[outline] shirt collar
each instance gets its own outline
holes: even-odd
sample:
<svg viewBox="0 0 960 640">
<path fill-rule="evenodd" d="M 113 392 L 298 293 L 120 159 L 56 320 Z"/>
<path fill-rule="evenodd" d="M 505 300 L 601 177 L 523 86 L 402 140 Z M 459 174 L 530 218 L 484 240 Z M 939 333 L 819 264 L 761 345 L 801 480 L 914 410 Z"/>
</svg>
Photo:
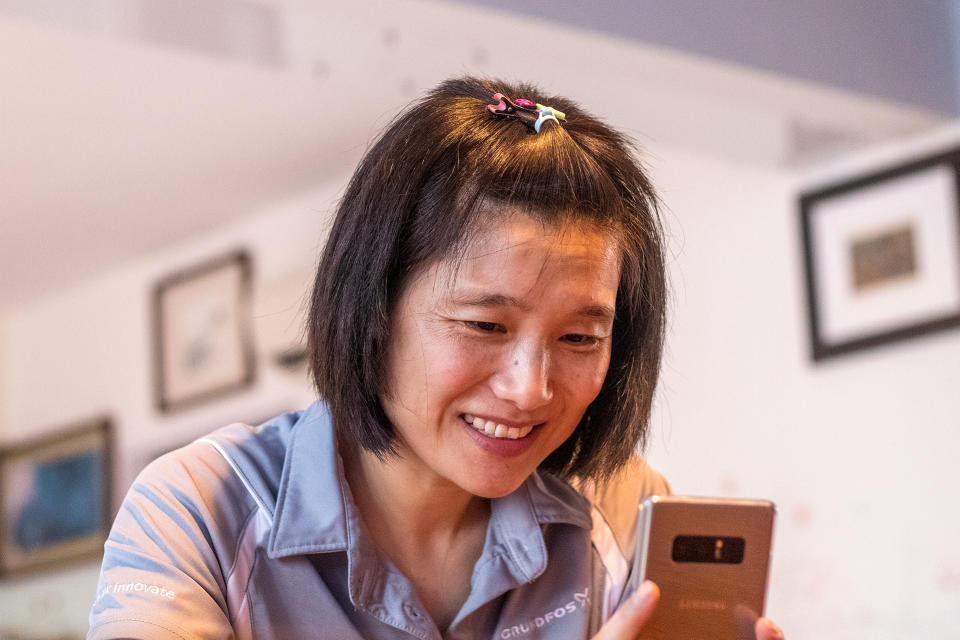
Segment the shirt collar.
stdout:
<svg viewBox="0 0 960 640">
<path fill-rule="evenodd" d="M 359 519 L 346 486 L 329 413 L 325 403 L 317 401 L 303 413 L 294 428 L 286 452 L 267 552 L 271 558 L 310 553 L 348 550 L 348 520 L 354 523 Z M 592 525 L 589 502 L 567 483 L 549 474 L 535 472 L 514 493 L 491 501 L 491 531 L 517 560 L 517 570 L 529 580 L 541 573 L 546 561 L 541 525 L 551 523 L 567 523 L 589 530 Z"/>
<path fill-rule="evenodd" d="M 287 446 L 278 493 L 273 525 L 267 549 L 268 557 L 275 558 L 308 553 L 347 550 L 347 536 L 345 502 L 341 486 L 343 477 L 328 410 L 324 403 L 314 402 L 301 416 L 295 425 Z"/>
</svg>

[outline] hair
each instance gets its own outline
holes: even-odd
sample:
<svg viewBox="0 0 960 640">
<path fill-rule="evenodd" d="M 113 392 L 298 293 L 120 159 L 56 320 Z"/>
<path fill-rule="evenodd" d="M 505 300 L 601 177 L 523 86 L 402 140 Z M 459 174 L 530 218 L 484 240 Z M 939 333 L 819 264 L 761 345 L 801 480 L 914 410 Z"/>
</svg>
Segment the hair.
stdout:
<svg viewBox="0 0 960 640">
<path fill-rule="evenodd" d="M 638 448 L 644 446 L 663 347 L 666 295 L 663 241 L 655 191 L 634 154 L 634 146 L 622 135 L 565 98 L 544 94 L 533 86 L 463 76 L 443 82 L 394 119 L 360 162 L 339 204 L 317 272 L 308 321 L 308 348 L 311 372 L 319 395 L 327 402 L 335 430 L 382 458 L 395 453 L 394 431 L 378 399 L 387 393 L 386 357 L 394 305 L 411 275 L 436 261 L 458 256 L 479 224 L 490 219 L 493 202 L 505 211 L 523 211 L 545 226 L 584 225 L 611 234 L 619 246 L 621 267 L 608 372 L 596 399 L 590 405 L 572 435 L 545 459 L 539 468 L 566 477 L 603 479 L 618 471 Z M 493 115 L 486 107 L 497 91 L 513 98 L 524 97 L 566 112 L 565 122 L 546 121 L 538 134 L 516 118 Z"/>
</svg>

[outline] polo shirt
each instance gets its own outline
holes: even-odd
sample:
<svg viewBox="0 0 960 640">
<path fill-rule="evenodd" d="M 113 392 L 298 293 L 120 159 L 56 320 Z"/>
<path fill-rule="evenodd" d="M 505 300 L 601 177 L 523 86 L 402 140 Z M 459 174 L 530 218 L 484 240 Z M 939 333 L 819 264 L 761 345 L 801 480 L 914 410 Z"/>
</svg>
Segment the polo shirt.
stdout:
<svg viewBox="0 0 960 640">
<path fill-rule="evenodd" d="M 637 457 L 612 484 L 576 488 L 550 473 L 534 473 L 512 494 L 492 500 L 485 544 L 471 576 L 471 592 L 448 629 L 441 634 L 406 578 L 376 546 L 365 529 L 346 482 L 327 407 L 319 401 L 306 410 L 282 415 L 259 426 L 232 424 L 152 462 L 130 487 L 107 540 L 88 638 L 201 639 L 275 639 L 326 638 L 338 640 L 386 639 L 571 639 L 592 637 L 623 598 L 634 547 L 638 501 L 649 494 L 670 492 L 666 482 Z"/>
</svg>

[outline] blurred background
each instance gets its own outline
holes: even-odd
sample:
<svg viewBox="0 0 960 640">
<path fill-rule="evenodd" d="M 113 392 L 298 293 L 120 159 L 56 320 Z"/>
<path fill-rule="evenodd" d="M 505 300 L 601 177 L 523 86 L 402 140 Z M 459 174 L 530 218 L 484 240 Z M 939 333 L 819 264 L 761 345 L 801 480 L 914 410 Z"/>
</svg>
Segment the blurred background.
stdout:
<svg viewBox="0 0 960 640">
<path fill-rule="evenodd" d="M 796 639 L 960 637 L 960 498 L 960 330 L 923 331 L 943 311 L 945 328 L 960 307 L 956 191 L 938 193 L 934 179 L 913 190 L 871 191 L 880 216 L 891 201 L 919 225 L 929 215 L 943 232 L 916 236 L 917 265 L 931 254 L 942 286 L 905 299 L 882 293 L 868 313 L 809 294 L 806 260 L 829 266 L 836 227 L 857 227 L 884 246 L 856 205 L 823 189 L 960 147 L 960 2 L 924 0 L 697 1 L 386 0 L 348 3 L 266 0 L 0 0 L 0 443 L 0 638 L 82 638 L 97 581 L 100 510 L 111 516 L 137 471 L 152 458 L 231 421 L 257 422 L 313 401 L 302 358 L 301 308 L 335 203 L 358 159 L 379 130 L 405 104 L 446 76 L 468 73 L 527 80 L 571 97 L 635 138 L 663 198 L 673 290 L 668 348 L 646 455 L 680 493 L 770 498 L 779 506 L 767 612 Z M 816 193 L 837 206 L 820 209 L 824 223 L 805 250 L 799 195 Z M 810 305 L 819 308 L 823 342 L 863 348 L 813 360 Z M 868 337 L 901 328 L 913 338 L 889 342 Z M 908 274 L 912 287 L 928 276 L 919 266 Z M 844 279 L 825 267 L 821 280 Z"/>
</svg>

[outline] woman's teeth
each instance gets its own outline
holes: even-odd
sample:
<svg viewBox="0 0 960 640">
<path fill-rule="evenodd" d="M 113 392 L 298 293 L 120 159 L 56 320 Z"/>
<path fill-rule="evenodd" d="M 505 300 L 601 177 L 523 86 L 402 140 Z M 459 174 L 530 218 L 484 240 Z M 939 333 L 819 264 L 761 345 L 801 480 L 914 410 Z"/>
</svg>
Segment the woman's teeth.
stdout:
<svg viewBox="0 0 960 640">
<path fill-rule="evenodd" d="M 497 438 L 518 439 L 525 437 L 533 429 L 533 425 L 520 427 L 510 427 L 467 414 L 463 414 L 463 419 L 475 429 L 489 436 Z"/>
</svg>

